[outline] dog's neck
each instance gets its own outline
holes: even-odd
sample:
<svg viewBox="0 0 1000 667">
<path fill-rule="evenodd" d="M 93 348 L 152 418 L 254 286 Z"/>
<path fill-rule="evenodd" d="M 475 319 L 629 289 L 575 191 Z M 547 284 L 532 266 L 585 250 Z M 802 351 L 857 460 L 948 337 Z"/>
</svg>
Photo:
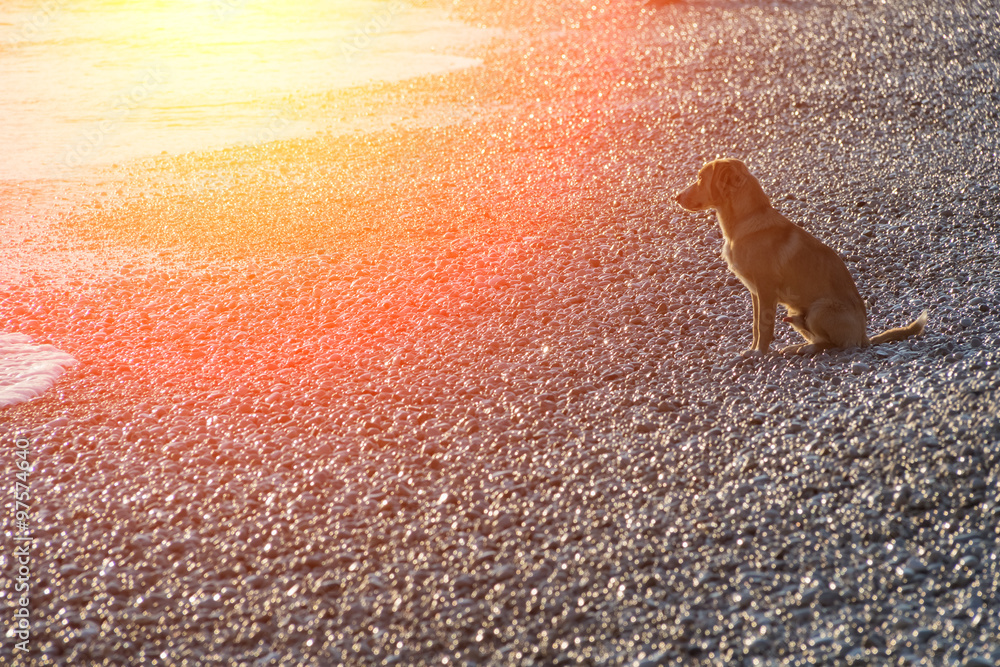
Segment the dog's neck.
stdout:
<svg viewBox="0 0 1000 667">
<path fill-rule="evenodd" d="M 752 223 L 753 219 L 758 218 L 759 214 L 772 210 L 771 202 L 755 180 L 738 198 L 730 199 L 716 208 L 717 218 L 724 235 L 730 241 L 756 230 L 757 226 Z"/>
</svg>

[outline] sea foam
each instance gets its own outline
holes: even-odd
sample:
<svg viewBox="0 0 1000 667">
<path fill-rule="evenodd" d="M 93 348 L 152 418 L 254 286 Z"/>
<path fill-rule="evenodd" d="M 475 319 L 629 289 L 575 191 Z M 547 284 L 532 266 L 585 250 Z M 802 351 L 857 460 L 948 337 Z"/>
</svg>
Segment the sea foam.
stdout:
<svg viewBox="0 0 1000 667">
<path fill-rule="evenodd" d="M 32 399 L 46 392 L 66 370 L 79 363 L 73 356 L 50 345 L 35 345 L 28 336 L 21 334 L 0 334 L 0 407 L 18 404 Z"/>
</svg>

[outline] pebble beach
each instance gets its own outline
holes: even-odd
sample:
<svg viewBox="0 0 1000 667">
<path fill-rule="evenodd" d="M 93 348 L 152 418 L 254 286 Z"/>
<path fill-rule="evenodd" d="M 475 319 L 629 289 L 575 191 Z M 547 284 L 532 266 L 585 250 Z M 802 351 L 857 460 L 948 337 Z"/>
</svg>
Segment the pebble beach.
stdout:
<svg viewBox="0 0 1000 667">
<path fill-rule="evenodd" d="M 0 468 L 12 489 L 20 442 L 27 442 L 31 466 L 30 651 L 17 650 L 13 502 L 6 500 L 1 663 L 27 665 L 996 665 L 1000 655 L 1000 11 L 985 2 L 549 2 L 449 2 L 453 19 L 489 30 L 490 39 L 455 54 L 481 60 L 478 66 L 307 100 L 311 112 L 350 120 L 352 130 L 118 163 L 56 199 L 40 184 L 4 185 L 0 194 L 35 212 L 46 232 L 19 232 L 38 255 L 18 270 L 27 277 L 0 285 L 0 322 L 10 331 L 70 354 L 77 360 L 40 398 L 0 409 Z M 928 309 L 927 332 L 908 341 L 806 357 L 742 357 L 751 340 L 751 298 L 720 259 L 721 236 L 713 214 L 685 213 L 673 200 L 704 162 L 722 155 L 746 161 L 777 209 L 841 253 L 869 306 L 869 333 L 906 324 Z M 799 341 L 779 321 L 773 349 Z"/>
</svg>

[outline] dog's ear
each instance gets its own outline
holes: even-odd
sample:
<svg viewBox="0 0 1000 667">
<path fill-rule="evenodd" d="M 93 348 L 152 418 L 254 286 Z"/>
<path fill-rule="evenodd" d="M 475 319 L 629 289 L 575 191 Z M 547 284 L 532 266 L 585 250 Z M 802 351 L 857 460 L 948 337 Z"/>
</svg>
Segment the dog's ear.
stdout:
<svg viewBox="0 0 1000 667">
<path fill-rule="evenodd" d="M 714 203 L 721 203 L 727 201 L 734 181 L 731 164 L 726 160 L 721 159 L 711 162 L 708 166 L 707 172 L 709 196 Z"/>
<path fill-rule="evenodd" d="M 711 179 L 709 187 L 711 196 L 714 202 L 720 203 L 728 200 L 743 187 L 749 177 L 749 172 L 743 163 L 737 160 L 729 159 L 723 159 L 712 162 Z"/>
<path fill-rule="evenodd" d="M 742 187 L 745 183 L 749 175 L 749 171 L 743 163 L 737 160 L 730 159 L 717 164 L 715 171 L 714 178 L 722 191 L 735 191 Z"/>
</svg>

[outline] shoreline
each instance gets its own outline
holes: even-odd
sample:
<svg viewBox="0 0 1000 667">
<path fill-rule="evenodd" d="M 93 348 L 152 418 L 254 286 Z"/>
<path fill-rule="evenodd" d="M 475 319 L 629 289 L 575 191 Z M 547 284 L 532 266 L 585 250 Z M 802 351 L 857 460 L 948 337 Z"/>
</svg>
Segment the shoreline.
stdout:
<svg viewBox="0 0 1000 667">
<path fill-rule="evenodd" d="M 1000 287 L 993 275 L 999 212 L 989 186 L 998 165 L 985 161 L 956 172 L 957 154 L 885 184 L 876 175 L 904 172 L 906 142 L 938 126 L 946 143 L 979 155 L 997 144 L 986 124 L 936 125 L 933 109 L 947 102 L 964 115 L 996 113 L 978 105 L 975 73 L 964 97 L 938 81 L 909 113 L 897 113 L 911 92 L 863 86 L 900 67 L 933 66 L 935 43 L 897 36 L 901 55 L 826 73 L 854 95 L 843 100 L 796 73 L 823 63 L 844 61 L 875 32 L 901 36 L 909 8 L 883 7 L 880 28 L 837 7 L 806 5 L 794 13 L 764 6 L 679 5 L 639 14 L 618 6 L 590 18 L 569 2 L 565 14 L 516 4 L 476 9 L 521 21 L 529 49 L 503 43 L 486 54 L 484 70 L 372 90 L 374 97 L 406 105 L 471 104 L 494 112 L 467 122 L 261 146 L 135 165 L 123 186 L 62 221 L 80 238 L 107 250 L 150 252 L 162 264 L 125 261 L 114 275 L 86 284 L 9 289 L 0 316 L 23 304 L 34 314 L 26 330 L 83 362 L 39 400 L 4 410 L 0 438 L 30 440 L 36 543 L 31 600 L 33 665 L 140 658 L 151 664 L 224 661 L 270 664 L 613 664 L 750 664 L 769 657 L 781 664 L 983 664 L 1000 659 L 996 550 Z M 745 157 L 778 208 L 843 253 L 870 307 L 870 330 L 902 323 L 930 306 L 928 334 L 903 343 L 799 359 L 737 357 L 749 338 L 749 297 L 718 259 L 719 234 L 711 219 L 674 209 L 672 192 L 720 149 Z M 837 138 L 844 161 L 808 159 Z M 922 8 L 921 24 L 943 30 L 942 16 Z M 773 34 L 795 34 L 775 51 Z"/>
</svg>

